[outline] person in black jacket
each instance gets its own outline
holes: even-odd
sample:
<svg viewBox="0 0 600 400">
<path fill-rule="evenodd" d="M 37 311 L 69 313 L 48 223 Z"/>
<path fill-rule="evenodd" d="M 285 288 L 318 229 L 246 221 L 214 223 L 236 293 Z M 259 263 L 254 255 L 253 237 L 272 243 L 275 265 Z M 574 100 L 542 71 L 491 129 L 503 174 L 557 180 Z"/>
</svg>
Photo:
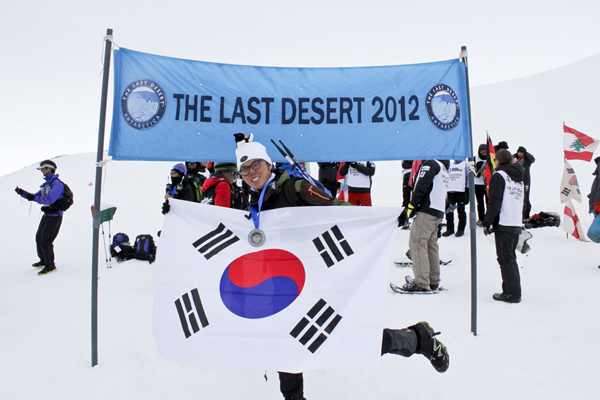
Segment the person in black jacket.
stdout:
<svg viewBox="0 0 600 400">
<path fill-rule="evenodd" d="M 425 160 L 419 168 L 410 202 L 399 218 L 399 225 L 407 218 L 416 215 L 411 227 L 409 239 L 409 246 L 413 264 L 414 280 L 404 285 L 403 289 L 409 291 L 425 291 L 437 289 L 441 280 L 439 262 L 438 229 L 444 215 L 449 176 L 447 170 L 449 166 L 449 160 Z"/>
<path fill-rule="evenodd" d="M 244 181 L 250 188 L 250 206 L 259 211 L 296 206 L 350 206 L 350 204 L 328 195 L 322 190 L 303 178 L 290 178 L 285 171 L 273 168 L 271 160 L 262 144 L 255 142 L 238 144 L 236 151 L 236 160 L 239 171 Z M 436 339 L 434 329 L 426 322 L 420 322 L 412 326 L 402 329 L 384 329 L 383 333 L 381 355 L 388 353 L 409 357 L 414 353 L 422 354 L 427 357 L 438 372 L 445 372 L 449 365 L 449 357 L 445 345 Z M 286 400 L 303 400 L 303 373 L 297 373 L 279 372 L 280 390 Z"/>
<path fill-rule="evenodd" d="M 527 151 L 522 145 L 518 149 L 516 154 L 514 154 L 515 163 L 516 163 L 523 167 L 524 171 L 524 180 L 525 194 L 522 215 L 523 220 L 525 221 L 529 219 L 531 210 L 530 195 L 530 189 L 531 181 L 530 170 L 531 166 L 535 161 L 535 157 L 529 153 Z"/>
<path fill-rule="evenodd" d="M 336 197 L 338 189 L 340 185 L 337 180 L 338 171 L 339 167 L 339 163 L 333 162 L 319 162 L 318 165 L 319 166 L 318 179 L 323 185 L 327 189 L 328 189 L 332 197 Z"/>
<path fill-rule="evenodd" d="M 170 211 L 170 206 L 168 200 L 169 198 L 173 198 L 188 201 L 196 201 L 196 193 L 192 185 L 188 181 L 184 179 L 187 173 L 187 168 L 183 163 L 179 163 L 174 165 L 170 173 L 171 179 L 171 183 L 167 184 L 165 198 L 162 208 L 162 213 L 165 214 Z"/>
<path fill-rule="evenodd" d="M 495 155 L 496 171 L 490 181 L 489 189 L 488 208 L 484 218 L 484 234 L 488 235 L 494 231 L 497 257 L 501 269 L 502 281 L 502 293 L 497 293 L 492 296 L 494 300 L 518 304 L 521 300 L 521 290 L 519 269 L 516 258 L 516 249 L 522 225 L 522 214 L 524 195 L 524 169 L 519 165 L 514 163 L 513 155 L 507 150 L 500 150 Z"/>
</svg>

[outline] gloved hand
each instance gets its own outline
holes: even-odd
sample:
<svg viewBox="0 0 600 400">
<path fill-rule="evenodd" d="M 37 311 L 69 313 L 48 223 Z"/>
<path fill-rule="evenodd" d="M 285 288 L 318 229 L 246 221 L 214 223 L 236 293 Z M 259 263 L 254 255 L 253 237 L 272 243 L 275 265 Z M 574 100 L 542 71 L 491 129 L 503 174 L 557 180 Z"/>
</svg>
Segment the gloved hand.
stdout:
<svg viewBox="0 0 600 400">
<path fill-rule="evenodd" d="M 417 214 L 413 211 L 415 211 L 415 208 L 410 202 L 406 208 L 406 214 L 408 218 L 411 218 L 411 214 L 413 217 Z"/>
<path fill-rule="evenodd" d="M 594 205 L 594 211 L 597 213 L 595 214 L 600 214 L 600 202 L 595 202 Z"/>
<path fill-rule="evenodd" d="M 401 227 L 405 225 L 408 220 L 407 213 L 407 208 L 405 208 L 398 217 L 398 227 Z"/>
<path fill-rule="evenodd" d="M 168 199 L 163 203 L 162 208 L 162 214 L 165 215 L 170 211 L 170 205 Z"/>
<path fill-rule="evenodd" d="M 483 231 L 485 236 L 491 235 L 494 231 L 493 227 L 489 226 L 486 227 L 485 226 Z"/>
<path fill-rule="evenodd" d="M 22 195 L 25 191 L 17 186 L 15 189 L 15 191 L 18 195 Z"/>
<path fill-rule="evenodd" d="M 358 167 L 357 166 L 357 162 L 350 162 L 350 166 L 354 168 Z"/>
<path fill-rule="evenodd" d="M 28 201 L 33 201 L 35 197 L 35 195 L 30 193 L 26 194 L 26 197 Z"/>
</svg>

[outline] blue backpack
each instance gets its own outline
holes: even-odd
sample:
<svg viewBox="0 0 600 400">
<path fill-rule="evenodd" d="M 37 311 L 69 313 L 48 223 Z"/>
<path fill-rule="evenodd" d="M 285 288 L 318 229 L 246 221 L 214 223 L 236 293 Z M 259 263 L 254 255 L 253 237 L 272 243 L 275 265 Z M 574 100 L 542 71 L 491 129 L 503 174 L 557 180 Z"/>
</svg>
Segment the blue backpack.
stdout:
<svg viewBox="0 0 600 400">
<path fill-rule="evenodd" d="M 135 258 L 139 260 L 149 261 L 150 264 L 155 261 L 156 251 L 156 246 L 154 240 L 152 236 L 148 234 L 141 234 L 136 237 L 134 245 L 135 254 Z"/>
<path fill-rule="evenodd" d="M 118 233 L 113 236 L 113 240 L 111 246 L 111 256 L 117 258 L 117 262 L 129 260 L 135 258 L 135 252 L 134 248 L 130 244 L 128 235 L 124 233 Z"/>
</svg>

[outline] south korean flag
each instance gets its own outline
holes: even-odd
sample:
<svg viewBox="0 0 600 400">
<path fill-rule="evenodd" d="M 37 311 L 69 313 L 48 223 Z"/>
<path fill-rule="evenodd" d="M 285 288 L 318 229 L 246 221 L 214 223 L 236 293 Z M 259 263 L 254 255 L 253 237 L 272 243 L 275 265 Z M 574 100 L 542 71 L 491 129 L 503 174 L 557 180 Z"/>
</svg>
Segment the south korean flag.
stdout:
<svg viewBox="0 0 600 400">
<path fill-rule="evenodd" d="M 384 317 L 386 284 L 400 208 L 351 207 L 293 207 L 260 212 L 260 227 L 266 238 L 260 248 L 250 245 L 248 235 L 255 227 L 247 212 L 190 202 L 171 200 L 171 209 L 165 218 L 157 253 L 153 331 L 160 353 L 171 361 L 209 366 L 244 368 L 293 372 L 344 367 L 375 367 L 379 365 Z"/>
</svg>

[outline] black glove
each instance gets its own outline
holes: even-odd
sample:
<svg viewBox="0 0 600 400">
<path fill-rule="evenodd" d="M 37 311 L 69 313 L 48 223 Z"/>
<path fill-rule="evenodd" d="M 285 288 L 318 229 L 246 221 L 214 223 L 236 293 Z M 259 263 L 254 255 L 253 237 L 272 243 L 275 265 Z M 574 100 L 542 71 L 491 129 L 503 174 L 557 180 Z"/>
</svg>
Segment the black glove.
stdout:
<svg viewBox="0 0 600 400">
<path fill-rule="evenodd" d="M 32 194 L 28 193 L 30 194 L 26 194 L 26 197 L 28 201 L 33 201 L 35 196 L 36 195 Z"/>
<path fill-rule="evenodd" d="M 357 168 L 357 164 L 358 166 L 357 162 L 350 162 L 350 166 L 354 168 Z"/>
<path fill-rule="evenodd" d="M 485 236 L 491 235 L 495 231 L 493 227 L 489 226 L 486 227 L 485 226 L 483 231 Z"/>
<path fill-rule="evenodd" d="M 170 210 L 170 205 L 168 199 L 163 203 L 162 208 L 162 214 L 166 215 Z"/>
<path fill-rule="evenodd" d="M 15 191 L 18 195 L 22 195 L 25 191 L 17 186 L 15 189 Z"/>
<path fill-rule="evenodd" d="M 398 227 L 402 227 L 403 226 L 407 223 L 408 219 L 407 214 L 407 209 L 405 208 L 398 217 Z"/>
</svg>

